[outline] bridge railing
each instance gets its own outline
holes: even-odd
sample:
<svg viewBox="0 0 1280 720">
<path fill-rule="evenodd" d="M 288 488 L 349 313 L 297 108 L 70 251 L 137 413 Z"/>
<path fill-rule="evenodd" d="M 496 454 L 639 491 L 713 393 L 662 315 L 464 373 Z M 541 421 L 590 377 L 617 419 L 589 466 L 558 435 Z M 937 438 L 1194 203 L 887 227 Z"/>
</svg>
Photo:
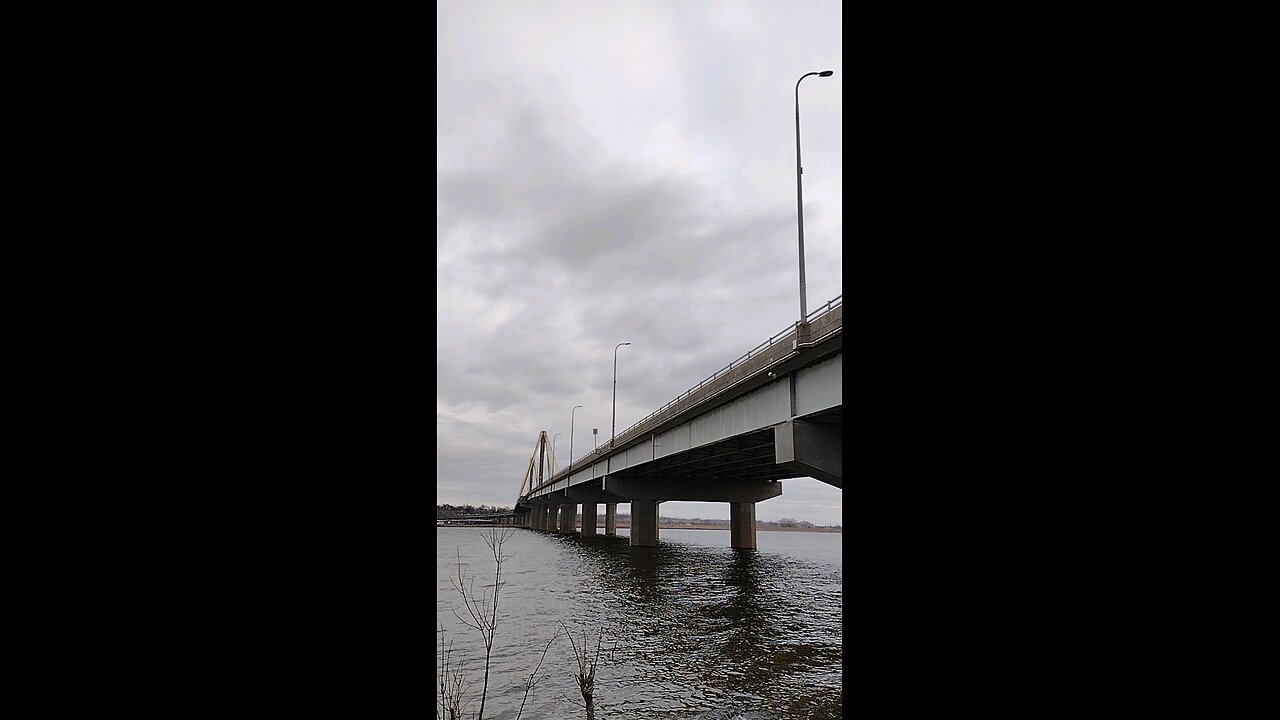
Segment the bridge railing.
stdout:
<svg viewBox="0 0 1280 720">
<path fill-rule="evenodd" d="M 810 322 L 820 316 L 827 314 L 834 308 L 842 306 L 842 293 L 826 303 L 826 304 L 811 312 L 806 317 L 806 322 Z"/>
<path fill-rule="evenodd" d="M 796 333 L 798 323 L 787 327 L 728 364 L 647 416 L 626 429 L 615 438 L 614 447 L 619 441 L 630 440 L 629 433 L 648 423 L 744 364 L 753 358 L 772 349 L 775 344 Z M 807 315 L 805 321 L 810 322 L 842 306 L 842 294 L 833 298 Z M 582 457 L 574 466 L 597 457 L 611 450 L 610 445 L 603 445 Z M 565 474 L 572 472 L 572 466 L 566 469 Z"/>
</svg>

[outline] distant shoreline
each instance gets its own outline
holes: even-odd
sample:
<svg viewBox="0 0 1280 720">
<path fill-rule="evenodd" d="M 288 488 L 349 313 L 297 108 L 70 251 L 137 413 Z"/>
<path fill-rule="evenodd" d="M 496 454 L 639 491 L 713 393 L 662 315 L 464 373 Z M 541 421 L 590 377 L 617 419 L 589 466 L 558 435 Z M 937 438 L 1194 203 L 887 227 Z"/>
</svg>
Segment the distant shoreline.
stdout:
<svg viewBox="0 0 1280 720">
<path fill-rule="evenodd" d="M 842 533 L 842 527 L 758 527 L 757 532 L 769 532 L 773 531 L 784 532 Z M 730 531 L 729 525 L 660 524 L 659 529 L 681 529 Z M 460 523 L 456 525 L 443 525 L 441 521 L 437 521 L 437 527 L 490 527 L 490 524 L 470 524 Z M 603 534 L 606 526 L 602 523 L 597 525 L 597 534 Z M 626 523 L 618 523 L 615 528 L 622 529 L 630 529 L 630 525 Z"/>
<path fill-rule="evenodd" d="M 758 527 L 757 532 L 779 531 L 786 532 L 811 532 L 842 533 L 842 528 L 822 527 Z M 727 523 L 723 526 L 711 525 L 673 524 L 660 524 L 659 529 L 684 529 L 707 530 L 722 530 L 727 531 L 731 528 Z M 630 529 L 629 524 L 619 523 L 616 527 L 620 529 Z M 601 530 L 605 528 L 603 524 L 596 526 Z"/>
</svg>

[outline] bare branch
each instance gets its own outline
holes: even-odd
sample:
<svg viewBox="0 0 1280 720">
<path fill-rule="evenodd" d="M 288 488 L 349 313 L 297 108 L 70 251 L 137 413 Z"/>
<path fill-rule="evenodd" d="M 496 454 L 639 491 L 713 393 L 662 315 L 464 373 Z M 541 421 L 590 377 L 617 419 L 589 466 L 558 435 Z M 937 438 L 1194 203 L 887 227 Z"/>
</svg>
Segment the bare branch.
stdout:
<svg viewBox="0 0 1280 720">
<path fill-rule="evenodd" d="M 461 718 L 464 707 L 462 700 L 465 676 L 465 661 L 454 663 L 452 659 L 452 640 L 446 641 L 443 626 L 440 627 L 440 651 L 438 669 L 437 718 L 441 720 L 457 720 Z"/>
<path fill-rule="evenodd" d="M 494 580 L 492 584 L 483 586 L 478 597 L 475 591 L 475 577 L 464 574 L 460 548 L 456 550 L 456 578 L 450 578 L 451 585 L 463 600 L 466 613 L 470 620 L 466 620 L 455 610 L 450 610 L 462 624 L 479 632 L 485 648 L 485 664 L 479 709 L 476 715 L 476 720 L 483 720 L 490 674 L 492 651 L 499 622 L 499 595 L 503 585 L 501 573 L 503 564 L 510 556 L 503 551 L 503 545 L 514 533 L 514 528 L 495 529 L 491 527 L 488 533 L 481 533 L 481 539 L 490 549 L 495 562 Z"/>
<path fill-rule="evenodd" d="M 585 705 L 578 705 L 585 708 L 587 720 L 595 720 L 594 689 L 595 674 L 598 663 L 603 634 L 603 630 L 598 630 L 596 647 L 593 654 L 590 644 L 587 630 L 585 625 L 581 628 L 582 642 L 580 648 L 572 633 L 562 621 L 561 626 L 568 636 L 578 665 L 578 672 L 574 677 Z"/>
<path fill-rule="evenodd" d="M 525 683 L 525 690 L 521 705 L 515 720 L 519 720 L 532 690 L 537 684 L 549 676 L 549 673 L 544 674 L 541 678 L 536 677 L 538 672 L 541 667 L 547 653 L 554 642 L 560 634 L 557 632 L 548 640 L 536 666 Z"/>
</svg>

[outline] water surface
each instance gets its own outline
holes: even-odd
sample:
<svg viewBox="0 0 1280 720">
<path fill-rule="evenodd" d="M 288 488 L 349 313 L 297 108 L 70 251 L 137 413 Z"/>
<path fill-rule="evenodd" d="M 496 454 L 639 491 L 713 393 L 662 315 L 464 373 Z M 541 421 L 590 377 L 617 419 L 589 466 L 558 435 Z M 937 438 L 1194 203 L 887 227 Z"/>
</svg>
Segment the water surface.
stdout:
<svg viewBox="0 0 1280 720">
<path fill-rule="evenodd" d="M 662 530 L 658 548 L 630 548 L 624 528 L 617 538 L 562 536 L 515 528 L 506 542 L 497 636 L 492 661 L 486 719 L 513 720 L 524 694 L 523 685 L 549 640 L 564 622 L 580 641 L 585 628 L 590 642 L 602 630 L 605 651 L 596 674 L 597 719 L 644 718 L 689 720 L 701 715 L 730 718 L 729 710 L 744 712 L 751 720 L 840 717 L 842 634 L 841 533 L 757 532 L 758 551 L 731 549 L 728 530 Z M 481 538 L 490 529 L 437 527 L 437 642 L 442 625 L 458 656 L 469 659 L 468 685 L 479 692 L 484 652 L 478 633 L 459 623 L 452 612 L 468 617 L 448 578 L 456 578 L 459 553 L 465 575 L 475 575 L 475 590 L 493 583 L 494 557 Z M 542 667 L 551 674 L 533 690 L 522 719 L 585 717 L 573 675 L 578 669 L 569 642 L 562 635 L 552 646 Z"/>
</svg>

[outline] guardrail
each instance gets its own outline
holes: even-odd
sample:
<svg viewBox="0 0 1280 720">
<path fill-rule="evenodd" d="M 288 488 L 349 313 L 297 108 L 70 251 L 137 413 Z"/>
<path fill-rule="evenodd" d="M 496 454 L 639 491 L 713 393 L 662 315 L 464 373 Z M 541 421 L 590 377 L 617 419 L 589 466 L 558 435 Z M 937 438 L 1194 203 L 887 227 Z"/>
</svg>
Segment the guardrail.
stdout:
<svg viewBox="0 0 1280 720">
<path fill-rule="evenodd" d="M 632 430 L 644 425 L 679 403 L 727 374 L 762 352 L 770 349 L 779 341 L 796 332 L 796 326 L 800 323 L 795 323 L 779 332 L 692 387 L 647 416 L 624 430 L 615 440 L 626 437 Z M 828 313 L 835 308 L 842 307 L 842 293 L 807 315 L 804 321 L 809 322 Z M 604 454 L 611 449 L 609 445 L 604 445 L 582 456 L 575 465 Z M 572 465 L 564 471 L 567 475 L 572 472 Z"/>
<path fill-rule="evenodd" d="M 806 317 L 806 322 L 816 318 L 821 315 L 824 315 L 834 308 L 842 305 L 842 294 L 830 300 L 823 306 L 809 313 Z"/>
</svg>

